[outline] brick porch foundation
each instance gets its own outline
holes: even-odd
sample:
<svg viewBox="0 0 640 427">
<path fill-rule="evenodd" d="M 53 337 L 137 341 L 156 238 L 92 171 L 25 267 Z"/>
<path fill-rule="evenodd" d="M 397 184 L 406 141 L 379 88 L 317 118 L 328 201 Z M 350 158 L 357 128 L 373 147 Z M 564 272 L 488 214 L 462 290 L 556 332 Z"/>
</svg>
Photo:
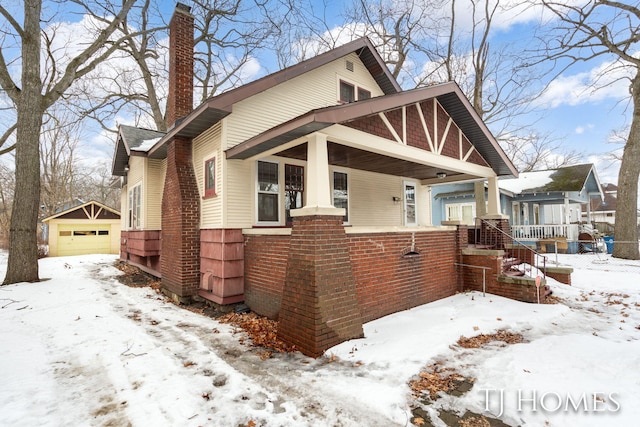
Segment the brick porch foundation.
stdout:
<svg viewBox="0 0 640 427">
<path fill-rule="evenodd" d="M 326 349 L 350 339 L 363 337 L 362 320 L 356 297 L 356 284 L 352 274 L 347 241 L 341 217 L 317 215 L 293 218 L 293 223 L 287 267 L 279 318 L 278 337 L 284 341 L 294 345 L 304 354 L 314 357 L 322 355 Z"/>
</svg>

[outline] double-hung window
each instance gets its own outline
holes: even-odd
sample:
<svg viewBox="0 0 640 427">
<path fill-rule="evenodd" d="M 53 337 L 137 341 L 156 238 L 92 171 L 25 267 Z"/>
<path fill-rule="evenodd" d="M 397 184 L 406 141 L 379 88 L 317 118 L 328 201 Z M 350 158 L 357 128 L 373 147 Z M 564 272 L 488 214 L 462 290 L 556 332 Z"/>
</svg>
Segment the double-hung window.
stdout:
<svg viewBox="0 0 640 427">
<path fill-rule="evenodd" d="M 348 177 L 347 173 L 337 171 L 333 171 L 333 203 L 334 207 L 339 208 L 345 208 L 345 215 L 343 219 L 344 224 L 349 222 L 348 195 Z"/>
<path fill-rule="evenodd" d="M 279 223 L 279 167 L 278 163 L 262 161 L 258 161 L 257 186 L 257 200 L 258 222 L 267 223 Z"/>
<path fill-rule="evenodd" d="M 141 185 L 139 184 L 129 190 L 128 223 L 128 229 L 139 229 L 141 226 Z"/>
</svg>

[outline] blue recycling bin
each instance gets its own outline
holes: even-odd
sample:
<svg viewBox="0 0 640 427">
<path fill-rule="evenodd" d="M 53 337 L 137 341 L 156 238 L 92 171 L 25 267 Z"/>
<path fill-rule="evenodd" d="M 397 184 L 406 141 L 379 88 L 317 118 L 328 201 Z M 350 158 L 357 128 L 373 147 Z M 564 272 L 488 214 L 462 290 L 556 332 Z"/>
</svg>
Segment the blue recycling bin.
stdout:
<svg viewBox="0 0 640 427">
<path fill-rule="evenodd" d="M 608 255 L 613 253 L 614 241 L 614 237 L 610 236 L 604 236 L 603 239 L 606 245 Z"/>
</svg>

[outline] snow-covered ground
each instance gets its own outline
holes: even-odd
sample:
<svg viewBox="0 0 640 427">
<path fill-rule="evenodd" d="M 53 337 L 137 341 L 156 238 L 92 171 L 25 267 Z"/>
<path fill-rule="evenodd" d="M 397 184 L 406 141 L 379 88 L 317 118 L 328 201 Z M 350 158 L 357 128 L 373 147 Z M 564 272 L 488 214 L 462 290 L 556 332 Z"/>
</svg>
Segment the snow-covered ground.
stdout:
<svg viewBox="0 0 640 427">
<path fill-rule="evenodd" d="M 578 262 L 571 287 L 550 280 L 554 293 L 563 303 L 550 305 L 526 304 L 476 292 L 461 294 L 365 324 L 365 338 L 340 344 L 327 352 L 328 357 L 315 360 L 296 354 L 279 354 L 262 361 L 258 350 L 238 341 L 240 333 L 231 326 L 175 306 L 149 288 L 130 288 L 116 281 L 115 256 L 99 255 L 41 259 L 40 276 L 51 280 L 0 287 L 0 426 L 76 426 L 95 425 L 124 426 L 402 426 L 411 424 L 413 399 L 408 383 L 421 369 L 438 361 L 475 380 L 473 388 L 461 397 L 443 396 L 427 410 L 445 407 L 497 416 L 509 425 L 544 426 L 636 426 L 640 415 L 640 263 L 599 257 L 590 263 L 588 255 L 561 256 L 561 263 Z M 525 343 L 502 346 L 491 344 L 479 349 L 465 349 L 455 345 L 459 337 L 492 333 L 500 328 L 523 334 Z M 0 251 L 0 279 L 4 278 L 7 253 Z"/>
</svg>

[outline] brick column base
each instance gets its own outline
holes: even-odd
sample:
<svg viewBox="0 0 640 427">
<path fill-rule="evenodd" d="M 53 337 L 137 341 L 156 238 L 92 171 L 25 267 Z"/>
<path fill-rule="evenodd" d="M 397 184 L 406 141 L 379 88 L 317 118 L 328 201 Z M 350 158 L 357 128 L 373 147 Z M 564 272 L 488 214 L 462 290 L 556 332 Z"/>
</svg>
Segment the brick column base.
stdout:
<svg viewBox="0 0 640 427">
<path fill-rule="evenodd" d="M 509 221 L 507 217 L 488 215 L 482 218 L 480 234 L 481 234 L 482 238 L 480 243 L 491 245 L 495 249 L 505 249 L 508 244 L 512 243 L 511 232 Z M 501 233 L 493 227 L 497 228 L 504 233 Z"/>
<path fill-rule="evenodd" d="M 287 264 L 287 270 L 279 318 L 278 337 L 285 342 L 295 345 L 298 350 L 311 357 L 320 357 L 328 348 L 350 339 L 363 337 L 362 320 L 356 297 L 356 284 L 352 272 L 346 235 L 341 216 L 315 215 L 294 218 Z"/>
</svg>

